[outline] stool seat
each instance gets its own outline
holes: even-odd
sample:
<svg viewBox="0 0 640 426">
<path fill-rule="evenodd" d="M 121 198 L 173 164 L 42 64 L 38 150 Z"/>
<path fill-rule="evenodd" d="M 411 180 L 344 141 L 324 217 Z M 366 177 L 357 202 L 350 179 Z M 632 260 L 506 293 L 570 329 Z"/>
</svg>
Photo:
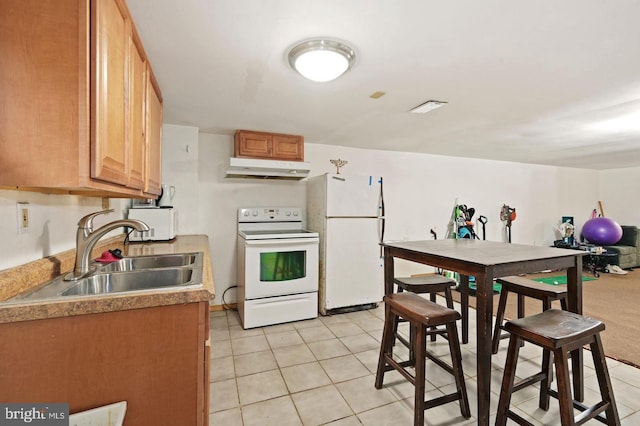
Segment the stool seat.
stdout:
<svg viewBox="0 0 640 426">
<path fill-rule="evenodd" d="M 384 298 L 385 303 L 391 305 L 396 312 L 406 320 L 427 326 L 434 326 L 443 325 L 461 318 L 460 314 L 455 310 L 433 303 L 414 293 L 408 292 L 398 293 L 389 295 Z"/>
<path fill-rule="evenodd" d="M 546 284 L 520 276 L 509 276 L 496 279 L 496 282 L 508 287 L 509 291 L 538 299 L 542 297 L 550 297 L 556 300 L 566 296 L 567 290 L 566 284 L 558 285 L 552 285 Z"/>
<path fill-rule="evenodd" d="M 573 342 L 577 342 L 581 346 L 580 342 L 586 338 L 590 338 L 594 334 L 604 330 L 606 325 L 601 321 L 570 312 L 561 310 L 552 309 L 543 313 L 523 318 L 508 321 L 504 326 L 505 330 L 511 333 L 517 333 L 524 339 L 544 348 L 552 350 L 562 347 L 571 346 Z"/>
<path fill-rule="evenodd" d="M 610 380 L 603 348 L 599 333 L 605 329 L 604 322 L 563 310 L 551 309 L 529 317 L 508 321 L 503 328 L 511 334 L 505 366 L 496 420 L 496 426 L 506 425 L 507 419 L 511 419 L 522 425 L 532 425 L 528 421 L 509 409 L 510 400 L 513 393 L 540 381 L 539 407 L 548 411 L 550 395 L 558 398 L 560 409 L 560 420 L 562 425 L 580 425 L 593 418 L 609 425 L 621 425 Z M 588 407 L 573 399 L 570 383 L 570 373 L 568 363 L 569 353 L 585 345 L 590 346 L 602 400 L 593 406 Z M 542 367 L 538 373 L 514 383 L 520 343 L 523 339 L 543 348 Z M 551 389 L 551 355 L 553 355 L 557 378 L 557 392 Z M 574 419 L 573 408 L 583 411 Z"/>
<path fill-rule="evenodd" d="M 524 297 L 528 297 L 537 299 L 541 301 L 543 311 L 551 309 L 553 301 L 559 300 L 563 309 L 567 309 L 567 285 L 550 285 L 538 282 L 524 277 L 516 276 L 509 276 L 496 279 L 502 286 L 498 307 L 492 342 L 492 353 L 497 354 L 500 340 L 509 336 L 501 333 L 501 329 L 504 329 L 503 324 L 508 294 L 511 292 L 518 294 L 518 318 L 522 318 L 525 316 Z"/>
<path fill-rule="evenodd" d="M 394 277 L 394 284 L 406 291 L 417 293 L 421 293 L 444 292 L 448 289 L 457 285 L 456 281 L 450 278 L 445 277 L 441 275 L 426 275 L 422 276 L 402 277 Z"/>
<path fill-rule="evenodd" d="M 435 303 L 437 293 L 443 293 L 447 307 L 453 309 L 454 306 L 451 288 L 458 284 L 455 280 L 437 274 L 435 275 L 423 275 L 407 277 L 394 277 L 394 284 L 397 285 L 397 292 L 401 293 L 405 291 L 420 294 L 429 294 L 429 300 Z M 438 332 L 436 328 L 432 327 L 430 337 L 431 341 L 435 341 L 438 334 L 446 336 L 446 333 Z M 398 340 L 402 342 L 405 346 L 410 347 L 409 343 L 402 335 L 397 335 Z M 399 318 L 394 327 L 397 332 L 398 323 L 403 321 Z"/>
<path fill-rule="evenodd" d="M 385 321 L 375 382 L 375 387 L 381 390 L 385 372 L 394 369 L 414 385 L 414 426 L 424 426 L 424 410 L 454 401 L 460 401 L 460 410 L 463 417 L 467 418 L 471 416 L 462 367 L 462 362 L 456 322 L 461 316 L 456 310 L 436 304 L 413 292 L 402 292 L 384 296 L 385 310 Z M 455 392 L 425 401 L 425 388 L 426 374 L 425 364 L 427 358 L 454 376 L 456 387 Z M 436 326 L 445 326 L 451 357 L 451 365 L 426 350 L 427 329 Z M 397 334 L 396 326 L 399 316 L 409 323 L 411 332 L 409 359 L 402 361 L 393 355 L 394 342 Z"/>
</svg>

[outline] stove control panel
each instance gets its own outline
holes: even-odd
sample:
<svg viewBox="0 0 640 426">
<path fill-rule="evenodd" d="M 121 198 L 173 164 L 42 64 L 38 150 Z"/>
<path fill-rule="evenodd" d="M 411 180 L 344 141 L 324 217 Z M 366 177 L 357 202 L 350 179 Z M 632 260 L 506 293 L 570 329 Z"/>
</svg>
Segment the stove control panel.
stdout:
<svg viewBox="0 0 640 426">
<path fill-rule="evenodd" d="M 302 209 L 294 207 L 258 207 L 254 208 L 242 208 L 238 210 L 238 222 L 298 222 L 302 221 Z"/>
</svg>

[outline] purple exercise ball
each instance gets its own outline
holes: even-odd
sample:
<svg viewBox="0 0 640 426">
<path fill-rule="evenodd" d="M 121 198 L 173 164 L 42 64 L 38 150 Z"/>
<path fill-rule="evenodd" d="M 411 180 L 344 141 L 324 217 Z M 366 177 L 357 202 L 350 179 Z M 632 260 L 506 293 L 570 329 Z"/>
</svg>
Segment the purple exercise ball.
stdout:
<svg viewBox="0 0 640 426">
<path fill-rule="evenodd" d="M 594 244 L 607 245 L 615 245 L 622 237 L 623 232 L 621 226 L 613 220 L 605 217 L 599 217 L 597 218 L 593 218 L 585 222 L 582 231 L 584 237 L 590 242 Z"/>
</svg>

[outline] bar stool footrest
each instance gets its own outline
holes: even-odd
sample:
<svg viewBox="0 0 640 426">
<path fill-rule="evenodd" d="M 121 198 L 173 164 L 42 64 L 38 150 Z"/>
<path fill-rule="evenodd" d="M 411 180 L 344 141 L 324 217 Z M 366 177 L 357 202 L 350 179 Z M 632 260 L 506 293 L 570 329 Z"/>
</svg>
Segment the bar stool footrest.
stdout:
<svg viewBox="0 0 640 426">
<path fill-rule="evenodd" d="M 448 334 L 445 328 L 436 328 L 434 329 L 428 329 L 425 334 L 425 335 L 429 336 L 436 335 L 441 335 L 444 339 L 448 340 Z M 396 339 L 400 341 L 406 347 L 410 349 L 411 347 L 411 343 L 403 336 L 399 334 L 396 334 Z"/>
<path fill-rule="evenodd" d="M 520 416 L 514 412 L 508 409 L 507 414 L 507 418 L 513 420 L 520 425 L 527 426 L 535 426 L 534 424 L 528 421 Z"/>
<path fill-rule="evenodd" d="M 547 376 L 544 372 L 540 372 L 536 374 L 524 379 L 517 383 L 513 385 L 513 388 L 512 393 L 514 393 L 522 389 L 535 383 L 540 382 Z"/>
<path fill-rule="evenodd" d="M 410 360 L 399 362 L 390 357 L 385 354 L 385 362 L 388 364 L 384 366 L 384 372 L 388 371 L 395 370 L 399 372 L 403 376 L 411 383 L 415 386 L 416 381 L 415 376 L 410 373 L 406 370 L 406 367 L 410 367 L 414 365 L 414 362 Z"/>
<path fill-rule="evenodd" d="M 608 424 L 607 420 L 605 416 L 601 414 L 608 408 L 610 404 L 604 401 L 601 401 L 597 404 L 593 406 L 587 406 L 580 402 L 575 400 L 572 401 L 574 408 L 582 412 L 575 420 L 576 425 L 580 425 L 593 418 L 594 419 L 604 424 Z M 558 400 L 558 392 L 552 389 L 548 389 L 548 394 Z"/>
<path fill-rule="evenodd" d="M 435 356 L 432 352 L 426 350 L 425 354 L 427 358 L 428 358 L 440 367 L 449 373 L 449 374 L 454 375 L 454 368 L 441 359 Z"/>
<path fill-rule="evenodd" d="M 457 401 L 461 399 L 461 395 L 460 392 L 456 392 L 438 397 L 433 399 L 424 401 L 425 409 L 428 409 L 448 403 Z"/>
</svg>

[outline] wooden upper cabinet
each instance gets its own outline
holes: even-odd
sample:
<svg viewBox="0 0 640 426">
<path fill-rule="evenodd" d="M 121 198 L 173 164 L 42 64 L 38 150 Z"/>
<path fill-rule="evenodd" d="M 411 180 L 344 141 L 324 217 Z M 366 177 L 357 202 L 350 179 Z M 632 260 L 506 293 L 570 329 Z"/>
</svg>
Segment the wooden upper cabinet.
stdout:
<svg viewBox="0 0 640 426">
<path fill-rule="evenodd" d="M 91 54 L 95 65 L 92 77 L 92 157 L 92 177 L 114 183 L 125 185 L 129 184 L 128 156 L 126 140 L 126 125 L 128 121 L 126 105 L 129 76 L 127 59 L 130 55 L 129 45 L 131 30 L 131 23 L 123 3 L 117 0 L 99 0 L 94 2 L 91 12 L 91 21 L 92 41 Z"/>
<path fill-rule="evenodd" d="M 2 154 L 0 166 L 0 187 L 56 193 L 61 192 L 98 196 L 131 197 L 149 197 L 159 194 L 159 184 L 145 181 L 149 175 L 159 180 L 160 168 L 150 173 L 147 169 L 151 157 L 154 165 L 160 157 L 160 139 L 151 145 L 156 152 L 148 152 L 149 117 L 161 117 L 154 124 L 155 138 L 161 135 L 162 106 L 159 87 L 155 89 L 158 100 L 151 108 L 161 108 L 149 115 L 147 93 L 150 65 L 124 0 L 58 0 L 51 2 L 36 0 L 2 0 L 0 19 L 0 50 L 4 59 L 0 61 L 0 80 L 0 93 L 12 102 L 5 103 L 0 119 L 0 150 Z"/>
<path fill-rule="evenodd" d="M 147 98 L 146 102 L 147 108 L 147 114 L 146 125 L 147 123 L 146 138 L 147 155 L 146 164 L 146 183 L 145 192 L 151 194 L 159 195 L 161 190 L 161 165 L 162 113 L 163 109 L 162 104 L 162 96 L 159 87 L 150 69 L 147 74 Z"/>
<path fill-rule="evenodd" d="M 273 137 L 273 158 L 282 159 L 288 159 L 298 161 L 304 161 L 304 140 L 302 136 L 286 135 L 275 134 Z"/>
<path fill-rule="evenodd" d="M 92 177 L 98 179 L 141 190 L 146 190 L 145 169 L 147 158 L 147 147 L 145 135 L 146 119 L 147 61 L 143 46 L 133 25 L 126 6 L 122 0 L 97 0 L 92 10 L 92 53 L 96 69 L 92 77 L 97 84 L 91 84 L 95 94 L 92 98 Z"/>
<path fill-rule="evenodd" d="M 147 86 L 148 66 L 142 45 L 134 30 L 129 40 L 129 77 L 127 110 L 128 114 L 127 144 L 128 154 L 128 186 L 134 188 L 145 188 L 146 159 L 147 155 L 146 138 L 146 120 Z M 162 149 L 158 145 L 156 149 Z"/>
<path fill-rule="evenodd" d="M 235 135 L 235 157 L 242 157 L 265 158 L 272 158 L 272 136 L 268 134 L 262 133 L 242 131 L 237 131 Z"/>
<path fill-rule="evenodd" d="M 45 187 L 54 183 L 62 187 L 78 187 L 78 176 L 88 176 L 89 162 L 89 129 L 87 81 L 89 64 L 88 51 L 88 35 L 79 38 L 87 24 L 87 3 L 84 8 L 75 1 L 42 2 L 38 0 L 2 0 L 0 8 L 0 51 L 3 57 L 0 61 L 0 93 L 3 99 L 0 116 L 0 185 L 7 187 Z M 85 158 L 84 162 L 78 162 L 79 155 Z"/>
<path fill-rule="evenodd" d="M 293 161 L 304 161 L 304 140 L 303 136 L 238 130 L 235 135 L 235 157 L 243 157 L 284 160 Z"/>
</svg>

